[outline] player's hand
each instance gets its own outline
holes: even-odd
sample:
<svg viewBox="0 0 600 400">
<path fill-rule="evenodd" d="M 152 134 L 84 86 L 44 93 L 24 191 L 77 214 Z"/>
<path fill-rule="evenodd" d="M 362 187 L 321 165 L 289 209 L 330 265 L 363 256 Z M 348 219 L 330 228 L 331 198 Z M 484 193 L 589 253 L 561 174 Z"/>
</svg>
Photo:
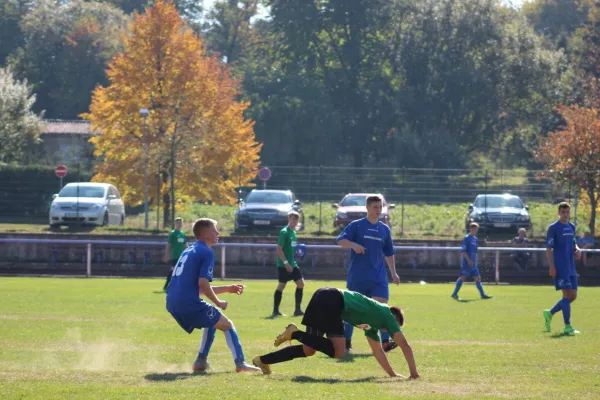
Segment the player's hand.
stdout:
<svg viewBox="0 0 600 400">
<path fill-rule="evenodd" d="M 552 278 L 556 277 L 556 272 L 555 268 L 551 267 L 549 269 L 549 276 L 554 277 Z"/>
<path fill-rule="evenodd" d="M 293 272 L 293 267 L 290 266 L 292 265 L 286 264 L 285 265 L 286 271 L 289 273 Z"/>
<path fill-rule="evenodd" d="M 168 263 L 169 259 L 166 257 L 164 257 L 163 260 L 163 262 Z"/>
<path fill-rule="evenodd" d="M 244 286 L 243 285 L 239 285 L 235 284 L 234 285 L 230 285 L 229 292 L 230 293 L 241 295 L 242 294 L 244 290 Z"/>
<path fill-rule="evenodd" d="M 398 274 L 394 272 L 392 275 L 392 279 L 393 283 L 397 284 L 397 286 L 400 282 L 400 278 Z"/>
<path fill-rule="evenodd" d="M 228 306 L 228 302 L 226 301 L 219 301 L 217 305 L 220 309 L 225 310 L 226 310 L 227 306 Z"/>
<path fill-rule="evenodd" d="M 580 260 L 581 258 L 582 252 L 578 249 L 576 249 L 575 252 L 575 258 L 576 260 Z"/>
<path fill-rule="evenodd" d="M 364 254 L 366 251 L 366 249 L 362 246 L 358 244 L 355 243 L 353 247 L 351 248 L 356 252 L 354 253 L 360 254 Z"/>
<path fill-rule="evenodd" d="M 473 267 L 473 263 L 472 260 L 468 260 L 468 266 L 472 268 Z"/>
</svg>

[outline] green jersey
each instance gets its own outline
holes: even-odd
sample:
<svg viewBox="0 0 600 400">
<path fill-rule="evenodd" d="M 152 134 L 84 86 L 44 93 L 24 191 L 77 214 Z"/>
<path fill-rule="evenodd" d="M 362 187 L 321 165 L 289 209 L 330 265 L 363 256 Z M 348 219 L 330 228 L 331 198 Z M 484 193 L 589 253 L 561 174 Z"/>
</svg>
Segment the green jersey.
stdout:
<svg viewBox="0 0 600 400">
<path fill-rule="evenodd" d="M 293 268 L 296 268 L 297 266 L 294 256 L 295 256 L 295 250 L 297 242 L 297 238 L 296 231 L 291 229 L 287 226 L 280 231 L 277 243 L 280 247 L 281 245 L 286 259 Z M 277 259 L 277 268 L 285 268 L 284 264 L 278 256 Z"/>
<path fill-rule="evenodd" d="M 170 256 L 171 260 L 178 260 L 182 253 L 186 248 L 186 236 L 184 232 L 177 230 L 173 230 L 169 235 L 168 240 L 169 245 L 170 244 L 171 248 L 171 252 Z"/>
<path fill-rule="evenodd" d="M 343 320 L 361 329 L 365 330 L 365 335 L 375 341 L 379 341 L 378 332 L 379 329 L 385 329 L 392 336 L 397 332 L 401 331 L 401 328 L 390 310 L 388 305 L 380 303 L 357 292 L 345 290 L 342 290 L 344 301 L 344 309 L 342 315 Z"/>
</svg>

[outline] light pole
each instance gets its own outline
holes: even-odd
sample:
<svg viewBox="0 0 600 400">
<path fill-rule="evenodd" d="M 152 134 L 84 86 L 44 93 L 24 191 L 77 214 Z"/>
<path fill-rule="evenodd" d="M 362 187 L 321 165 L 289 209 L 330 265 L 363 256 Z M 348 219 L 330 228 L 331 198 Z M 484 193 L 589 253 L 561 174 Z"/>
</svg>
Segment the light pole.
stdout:
<svg viewBox="0 0 600 400">
<path fill-rule="evenodd" d="M 140 109 L 140 114 L 144 120 L 143 136 L 144 154 L 144 215 L 144 226 L 147 230 L 149 226 L 148 203 L 148 149 L 147 126 L 147 118 L 149 114 L 149 110 L 145 108 Z"/>
</svg>

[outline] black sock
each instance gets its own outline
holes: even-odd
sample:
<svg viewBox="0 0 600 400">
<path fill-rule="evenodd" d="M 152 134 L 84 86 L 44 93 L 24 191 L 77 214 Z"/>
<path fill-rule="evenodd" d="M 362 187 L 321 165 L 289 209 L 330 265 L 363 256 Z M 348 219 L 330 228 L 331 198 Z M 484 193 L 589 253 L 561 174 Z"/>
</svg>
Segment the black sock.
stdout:
<svg viewBox="0 0 600 400">
<path fill-rule="evenodd" d="M 171 270 L 168 275 L 167 275 L 165 284 L 163 288 L 164 289 L 166 289 L 168 286 L 170 282 L 172 275 L 173 271 Z"/>
<path fill-rule="evenodd" d="M 276 290 L 274 294 L 274 312 L 278 312 L 279 311 L 279 307 L 282 300 L 282 296 L 283 292 L 278 290 Z"/>
<path fill-rule="evenodd" d="M 333 343 L 329 340 L 325 338 L 320 336 L 310 335 L 305 332 L 301 331 L 296 331 L 292 334 L 292 338 L 310 347 L 327 355 L 332 358 L 334 358 L 335 354 Z"/>
<path fill-rule="evenodd" d="M 303 294 L 303 288 L 296 288 L 295 295 L 296 310 L 301 310 L 301 305 Z"/>
<path fill-rule="evenodd" d="M 306 357 L 304 353 L 302 345 L 297 345 L 293 346 L 290 346 L 280 350 L 261 356 L 260 359 L 263 363 L 268 364 L 274 364 L 283 362 L 291 360 L 295 358 Z"/>
</svg>

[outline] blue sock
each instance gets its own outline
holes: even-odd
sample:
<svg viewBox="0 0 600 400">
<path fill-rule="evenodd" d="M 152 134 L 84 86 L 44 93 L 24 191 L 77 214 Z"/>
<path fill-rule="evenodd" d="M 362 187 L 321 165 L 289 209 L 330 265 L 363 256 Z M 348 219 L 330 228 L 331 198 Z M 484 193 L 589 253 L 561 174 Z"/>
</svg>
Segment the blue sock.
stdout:
<svg viewBox="0 0 600 400">
<path fill-rule="evenodd" d="M 345 334 L 346 342 L 351 341 L 353 333 L 354 327 L 353 325 L 346 322 L 344 322 Z"/>
<path fill-rule="evenodd" d="M 475 284 L 481 296 L 484 296 L 485 294 L 483 288 L 483 287 L 480 281 L 476 281 L 478 282 L 475 282 Z"/>
<path fill-rule="evenodd" d="M 389 332 L 385 331 L 380 331 L 381 338 L 381 342 L 384 343 L 389 342 L 390 338 Z"/>
<path fill-rule="evenodd" d="M 550 311 L 552 315 L 553 315 L 559 311 L 562 310 L 563 304 L 563 299 L 560 299 Z"/>
<path fill-rule="evenodd" d="M 236 333 L 235 327 L 225 331 L 225 336 L 227 344 L 233 356 L 234 360 L 236 364 L 244 362 L 244 356 L 237 332 Z"/>
<path fill-rule="evenodd" d="M 568 298 L 564 298 L 561 300 L 563 304 L 562 309 L 563 317 L 565 325 L 570 325 L 571 306 L 571 302 Z"/>
<path fill-rule="evenodd" d="M 458 293 L 463 283 L 463 281 L 459 278 L 456 282 L 456 286 L 453 293 L 451 294 L 454 296 L 458 295 Z"/>
<path fill-rule="evenodd" d="M 199 358 L 207 358 L 209 353 L 215 337 L 216 329 L 214 328 L 205 328 L 203 331 L 200 347 L 198 355 Z"/>
</svg>

